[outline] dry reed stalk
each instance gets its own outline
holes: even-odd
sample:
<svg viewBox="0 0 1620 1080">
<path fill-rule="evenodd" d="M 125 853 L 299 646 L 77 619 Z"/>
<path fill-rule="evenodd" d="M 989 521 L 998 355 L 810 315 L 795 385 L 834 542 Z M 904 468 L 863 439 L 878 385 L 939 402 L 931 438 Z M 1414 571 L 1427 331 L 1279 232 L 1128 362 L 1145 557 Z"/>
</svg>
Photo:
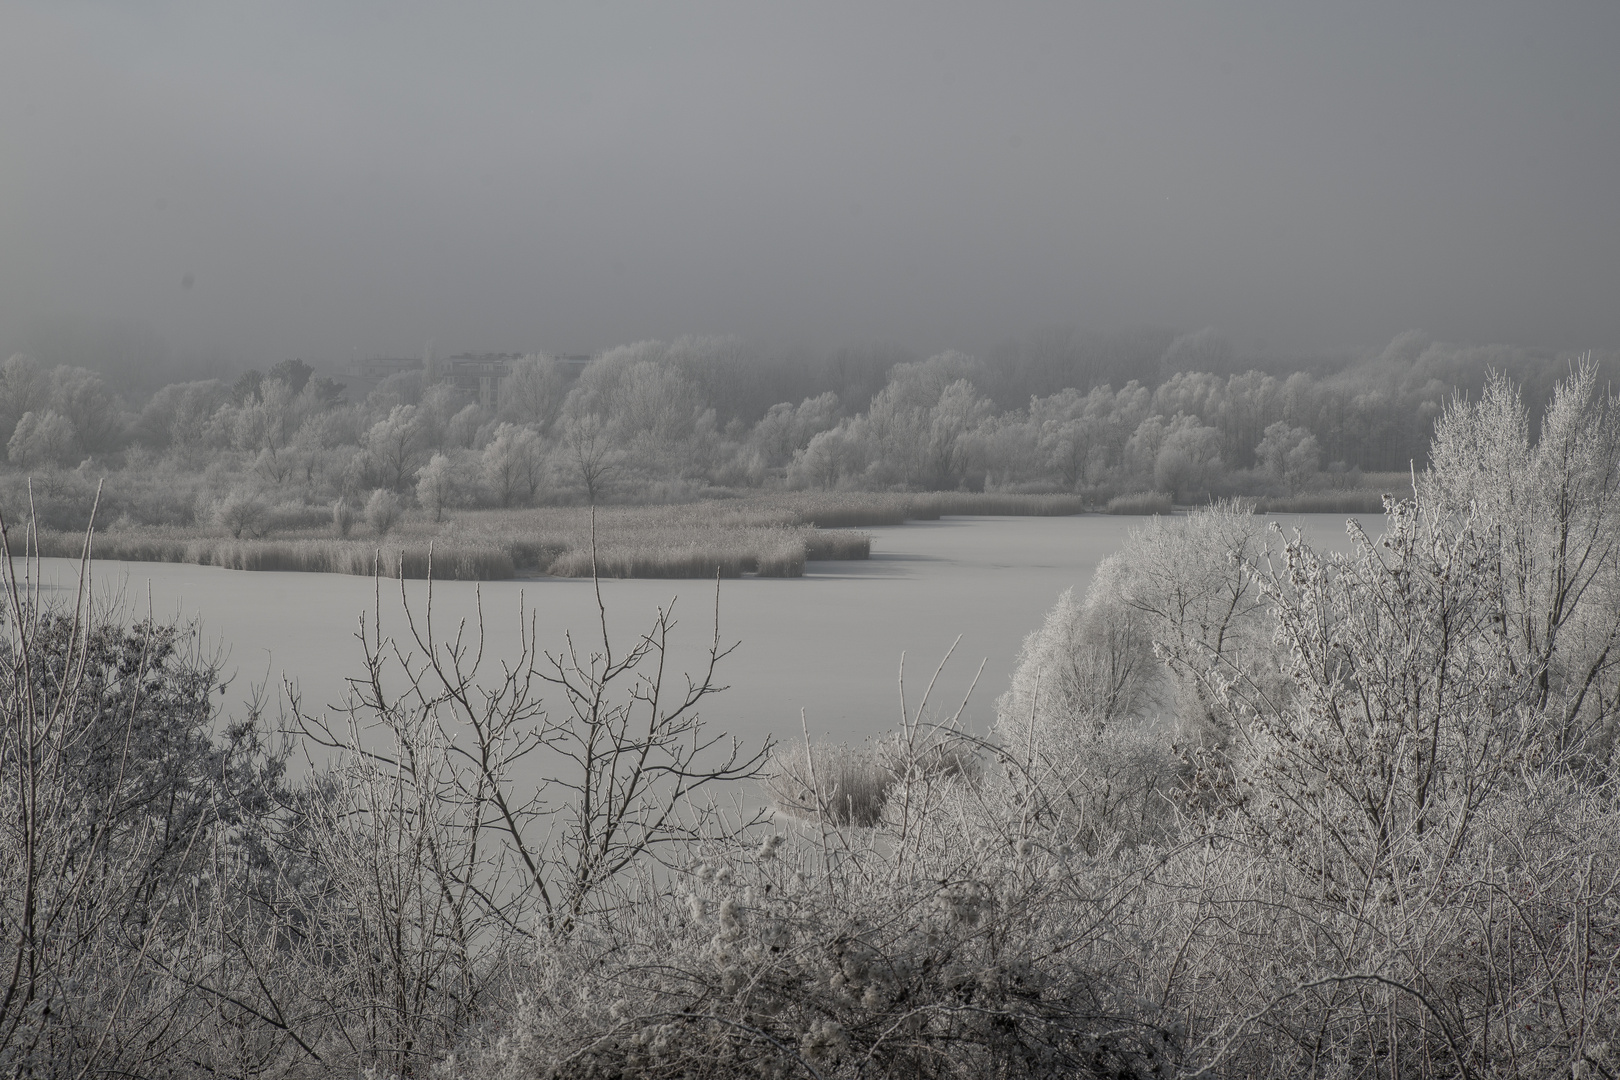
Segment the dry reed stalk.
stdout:
<svg viewBox="0 0 1620 1080">
<path fill-rule="evenodd" d="M 773 771 L 763 783 L 774 805 L 787 814 L 810 820 L 821 820 L 830 825 L 877 826 L 895 782 L 895 775 L 866 750 L 825 743 L 810 745 L 795 743 L 781 753 L 772 755 Z"/>
<path fill-rule="evenodd" d="M 1269 497 L 1256 500 L 1254 513 L 1259 514 L 1341 513 L 1382 515 L 1384 492 L 1376 489 L 1363 488 L 1350 490 L 1316 492 L 1287 497 Z"/>
<path fill-rule="evenodd" d="M 1172 510 L 1172 502 L 1169 495 L 1155 492 L 1143 492 L 1133 494 L 1117 496 L 1108 501 L 1105 508 L 1105 513 L 1117 515 L 1150 515 L 1169 514 Z"/>
</svg>

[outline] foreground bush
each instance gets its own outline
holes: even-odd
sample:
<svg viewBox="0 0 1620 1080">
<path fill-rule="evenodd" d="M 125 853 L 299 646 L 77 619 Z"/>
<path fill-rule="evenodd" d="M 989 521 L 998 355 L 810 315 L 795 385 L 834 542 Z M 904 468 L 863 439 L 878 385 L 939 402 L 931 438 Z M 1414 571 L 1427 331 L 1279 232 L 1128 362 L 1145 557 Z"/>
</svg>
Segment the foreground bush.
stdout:
<svg viewBox="0 0 1620 1080">
<path fill-rule="evenodd" d="M 262 840 L 282 801 L 284 756 L 268 752 L 254 718 L 215 731 L 219 664 L 201 650 L 195 630 L 140 621 L 128 626 L 91 607 L 87 582 L 72 608 L 45 608 L 7 556 L 0 626 L 0 1071 L 8 1075 L 149 1075 L 174 1071 L 190 1058 L 195 1038 L 216 1029 L 217 1003 L 196 992 L 192 971 L 210 911 L 217 910 L 216 873 L 223 862 L 255 877 L 274 866 Z"/>
<path fill-rule="evenodd" d="M 1145 1076 L 1172 1069 L 1183 1052 L 1178 1033 L 1149 1019 L 1130 991 L 1135 952 L 1116 938 L 1117 922 L 1101 913 L 1134 903 L 1143 881 L 1115 867 L 1054 849 L 1039 832 L 1011 825 L 990 791 L 936 777 L 908 794 L 915 812 L 908 827 L 891 814 L 881 831 L 830 827 L 795 836 L 765 834 L 751 847 L 715 847 L 682 868 L 676 889 L 648 899 L 620 934 L 543 953 L 504 1035 L 465 1052 L 466 1076 Z"/>
<path fill-rule="evenodd" d="M 792 515 L 779 509 L 708 504 L 605 509 L 594 532 L 590 508 L 474 513 L 440 523 L 379 517 L 351 539 L 357 519 L 347 503 L 339 499 L 329 516 L 323 510 L 309 523 L 296 523 L 272 535 L 262 515 L 252 530 L 221 527 L 222 535 L 185 528 L 125 526 L 100 534 L 96 544 L 99 557 L 133 561 L 186 562 L 247 570 L 270 570 L 369 575 L 378 569 L 391 576 L 426 578 L 431 554 L 435 577 L 462 580 L 506 580 L 524 571 L 571 577 L 628 577 L 801 576 L 808 560 L 868 558 L 871 536 L 847 530 L 824 530 L 792 521 Z M 49 557 L 77 557 L 82 547 L 81 533 L 41 528 L 36 537 L 37 553 Z M 382 490 L 374 501 L 391 514 L 399 507 L 390 493 Z M 264 509 L 256 496 L 251 505 Z"/>
</svg>

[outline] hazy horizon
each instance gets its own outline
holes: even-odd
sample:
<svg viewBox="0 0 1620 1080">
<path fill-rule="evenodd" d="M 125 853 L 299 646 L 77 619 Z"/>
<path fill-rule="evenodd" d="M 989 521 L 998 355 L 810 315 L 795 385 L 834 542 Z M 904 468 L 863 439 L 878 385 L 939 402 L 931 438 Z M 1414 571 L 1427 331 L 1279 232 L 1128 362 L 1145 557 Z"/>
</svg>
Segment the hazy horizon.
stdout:
<svg viewBox="0 0 1620 1080">
<path fill-rule="evenodd" d="M 1138 327 L 1218 328 L 1244 352 L 1320 354 L 1376 349 L 1408 328 L 1449 340 L 1576 349 L 1620 344 L 1620 311 L 1613 302 L 1620 223 L 1611 190 L 1620 160 L 1620 5 L 1366 4 L 1307 10 L 1289 4 L 1009 6 L 512 5 L 95 3 L 0 1 L 0 353 L 77 340 L 134 364 L 264 366 L 294 356 L 332 367 L 366 356 L 485 351 L 591 352 L 640 339 L 731 333 L 784 353 L 888 341 L 922 355 L 948 347 L 984 354 L 1000 342 L 1058 324 L 1112 334 Z"/>
</svg>

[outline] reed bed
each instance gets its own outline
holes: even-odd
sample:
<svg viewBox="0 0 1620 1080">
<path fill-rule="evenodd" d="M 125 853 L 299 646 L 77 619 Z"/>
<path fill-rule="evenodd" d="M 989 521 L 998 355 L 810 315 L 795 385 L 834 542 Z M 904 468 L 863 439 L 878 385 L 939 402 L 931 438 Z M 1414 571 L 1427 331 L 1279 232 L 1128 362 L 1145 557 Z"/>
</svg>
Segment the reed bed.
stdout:
<svg viewBox="0 0 1620 1080">
<path fill-rule="evenodd" d="M 1286 497 L 1269 497 L 1256 500 L 1254 512 L 1258 514 L 1296 514 L 1321 513 L 1383 514 L 1383 491 L 1371 488 L 1318 492 Z"/>
<path fill-rule="evenodd" d="M 451 580 L 498 580 L 532 572 L 564 577 L 590 576 L 594 541 L 596 572 L 606 577 L 678 578 L 753 575 L 773 577 L 802 577 L 807 561 L 866 559 L 872 540 L 859 526 L 898 525 L 910 520 L 935 520 L 944 515 L 1055 515 L 1081 512 L 1082 498 L 1073 495 L 953 492 L 933 493 L 848 493 L 790 493 L 679 504 L 602 507 L 593 516 L 588 506 L 463 511 L 440 523 L 409 517 L 385 535 L 370 535 L 362 525 L 351 538 L 337 538 L 321 520 L 329 511 L 283 516 L 274 534 L 245 540 L 180 526 L 127 526 L 96 534 L 95 553 L 101 559 L 214 565 L 233 569 L 370 575 L 375 568 L 390 576 L 420 577 L 432 576 Z M 41 529 L 36 537 L 41 555 L 77 558 L 83 537 L 74 531 Z"/>
<path fill-rule="evenodd" d="M 303 537 L 295 539 L 243 540 L 224 538 L 155 536 L 132 532 L 97 533 L 92 549 L 96 559 L 117 561 L 187 563 L 241 570 L 371 575 L 376 569 L 388 577 L 423 578 L 430 576 L 443 580 L 499 580 L 517 576 L 510 553 L 492 544 L 458 543 L 439 545 L 430 539 L 400 543 Z M 38 535 L 38 553 L 44 557 L 78 558 L 82 551 L 83 534 L 42 530 Z"/>
<path fill-rule="evenodd" d="M 737 577 L 750 573 L 765 577 L 797 577 L 803 574 L 808 546 L 801 530 L 743 528 L 728 530 L 717 536 L 712 531 L 665 529 L 637 536 L 614 535 L 605 542 L 599 530 L 594 561 L 589 544 L 571 548 L 552 562 L 546 572 L 560 577 L 589 577 L 594 572 L 604 577 L 712 578 L 716 576 Z"/>
<path fill-rule="evenodd" d="M 814 561 L 844 561 L 863 560 L 870 557 L 871 536 L 866 533 L 848 529 L 815 529 L 805 533 L 805 558 Z"/>
<path fill-rule="evenodd" d="M 1156 492 L 1142 492 L 1117 496 L 1109 500 L 1105 506 L 1105 513 L 1116 515 L 1158 515 L 1172 513 L 1172 500 L 1168 494 Z"/>
<path fill-rule="evenodd" d="M 346 540 L 311 529 L 268 538 L 236 539 L 173 526 L 134 526 L 96 534 L 95 556 L 109 560 L 188 563 L 244 570 L 370 575 L 376 568 L 389 577 L 423 578 L 431 575 L 445 580 L 501 580 L 531 572 L 578 578 L 592 574 L 593 527 L 589 510 L 577 507 L 467 513 L 440 524 L 410 519 L 382 537 L 359 534 Z M 594 530 L 595 570 L 604 577 L 678 578 L 755 575 L 770 577 L 802 577 L 807 560 L 849 560 L 869 557 L 870 536 L 847 530 L 825 531 L 793 522 L 791 513 L 777 507 L 743 507 L 725 503 L 664 507 L 613 507 L 598 512 Z M 39 530 L 38 553 L 48 557 L 79 557 L 84 536 L 70 530 Z"/>
<path fill-rule="evenodd" d="M 764 781 L 766 792 L 777 809 L 801 819 L 822 819 L 833 825 L 877 826 L 895 783 L 895 773 L 878 761 L 869 749 L 822 743 L 807 746 L 796 742 L 772 760 L 774 770 Z"/>
<path fill-rule="evenodd" d="M 777 506 L 792 514 L 795 523 L 831 528 L 895 526 L 909 521 L 936 520 L 945 515 L 985 516 L 1061 516 L 1082 513 L 1087 507 L 1082 496 L 1070 494 L 987 492 L 801 492 L 764 497 L 759 502 L 764 505 Z"/>
</svg>

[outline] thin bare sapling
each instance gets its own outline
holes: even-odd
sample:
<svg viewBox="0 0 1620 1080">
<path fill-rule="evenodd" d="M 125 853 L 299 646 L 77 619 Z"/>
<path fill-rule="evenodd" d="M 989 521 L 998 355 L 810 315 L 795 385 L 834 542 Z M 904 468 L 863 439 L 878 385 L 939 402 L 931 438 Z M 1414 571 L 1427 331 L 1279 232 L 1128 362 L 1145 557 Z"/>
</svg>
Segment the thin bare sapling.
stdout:
<svg viewBox="0 0 1620 1080">
<path fill-rule="evenodd" d="M 556 653 L 538 647 L 536 613 L 524 606 L 518 619 L 516 656 L 495 667 L 486 656 L 487 633 L 480 594 L 475 625 L 462 621 L 443 639 L 435 627 L 431 570 L 425 600 L 414 606 L 401 582 L 406 632 L 398 638 L 383 633 L 380 576 L 373 613 L 359 628 L 365 671 L 353 681 L 343 713 L 335 718 L 293 708 L 298 733 L 311 745 L 334 751 L 333 769 L 365 766 L 388 770 L 393 786 L 392 804 L 353 808 L 365 814 L 419 813 L 442 823 L 455 853 L 440 858 L 444 903 L 466 897 L 484 919 L 524 937 L 566 935 L 585 917 L 609 912 L 613 883 L 635 863 L 746 823 L 727 818 L 714 798 L 727 785 L 758 776 L 769 753 L 769 743 L 750 753 L 735 738 L 709 732 L 699 713 L 703 700 L 725 688 L 717 680 L 718 665 L 735 649 L 720 640 L 718 581 L 712 636 L 696 671 L 677 674 L 672 667 L 673 604 L 660 608 L 648 628 L 622 649 L 609 633 L 607 608 L 596 581 L 596 631 L 587 642 L 569 632 Z M 549 690 L 562 701 L 558 710 L 548 712 L 542 697 Z"/>
</svg>

